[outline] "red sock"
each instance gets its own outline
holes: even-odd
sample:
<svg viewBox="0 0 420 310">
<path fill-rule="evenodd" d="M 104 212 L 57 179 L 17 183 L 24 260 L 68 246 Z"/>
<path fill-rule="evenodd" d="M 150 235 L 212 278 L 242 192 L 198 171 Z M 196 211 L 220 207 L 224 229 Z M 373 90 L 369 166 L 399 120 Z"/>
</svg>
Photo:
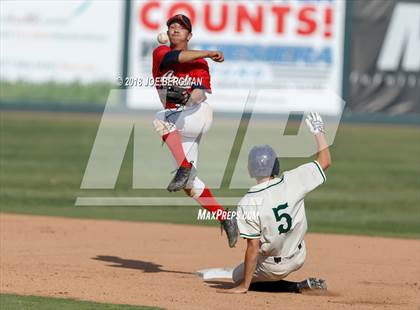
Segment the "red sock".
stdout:
<svg viewBox="0 0 420 310">
<path fill-rule="evenodd" d="M 227 215 L 225 210 L 216 200 L 209 189 L 205 187 L 201 195 L 196 199 L 201 205 L 204 208 L 210 212 L 215 214 L 218 221 L 223 220 L 225 219 Z"/>
<path fill-rule="evenodd" d="M 179 130 L 176 130 L 162 136 L 163 141 L 164 141 L 170 150 L 177 163 L 178 166 L 187 167 L 191 167 L 191 165 L 186 158 L 182 145 L 182 142 L 181 137 L 178 131 Z"/>
</svg>

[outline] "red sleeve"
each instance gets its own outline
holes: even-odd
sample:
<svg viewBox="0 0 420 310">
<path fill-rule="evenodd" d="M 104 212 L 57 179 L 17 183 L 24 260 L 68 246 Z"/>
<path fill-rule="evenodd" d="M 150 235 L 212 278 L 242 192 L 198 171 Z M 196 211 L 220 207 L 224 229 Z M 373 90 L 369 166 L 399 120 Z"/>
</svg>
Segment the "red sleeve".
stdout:
<svg viewBox="0 0 420 310">
<path fill-rule="evenodd" d="M 204 89 L 209 93 L 211 93 L 211 81 L 209 69 L 208 65 L 206 60 L 202 59 L 198 62 L 198 64 L 196 68 L 193 72 L 194 77 L 199 78 L 200 78 L 202 82 L 201 85 L 197 85 L 192 88 L 199 88 Z"/>
<path fill-rule="evenodd" d="M 160 65 L 166 53 L 170 52 L 171 50 L 168 46 L 164 45 L 162 45 L 158 47 L 153 51 L 153 77 L 156 77 L 158 73 Z"/>
</svg>

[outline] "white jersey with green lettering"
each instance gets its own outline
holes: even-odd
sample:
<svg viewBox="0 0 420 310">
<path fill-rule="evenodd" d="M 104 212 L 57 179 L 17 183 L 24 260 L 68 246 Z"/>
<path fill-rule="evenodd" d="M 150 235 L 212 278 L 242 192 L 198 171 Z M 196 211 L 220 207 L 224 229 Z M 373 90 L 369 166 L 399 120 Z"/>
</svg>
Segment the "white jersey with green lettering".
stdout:
<svg viewBox="0 0 420 310">
<path fill-rule="evenodd" d="M 261 254 L 265 256 L 290 257 L 296 253 L 302 244 L 307 228 L 307 222 L 305 213 L 304 200 L 305 195 L 326 181 L 324 173 L 318 162 L 314 161 L 309 163 L 302 165 L 292 170 L 284 172 L 281 178 L 275 178 L 263 183 L 261 183 L 251 188 L 238 204 L 238 225 L 241 237 L 246 238 L 258 238 L 261 242 Z"/>
</svg>

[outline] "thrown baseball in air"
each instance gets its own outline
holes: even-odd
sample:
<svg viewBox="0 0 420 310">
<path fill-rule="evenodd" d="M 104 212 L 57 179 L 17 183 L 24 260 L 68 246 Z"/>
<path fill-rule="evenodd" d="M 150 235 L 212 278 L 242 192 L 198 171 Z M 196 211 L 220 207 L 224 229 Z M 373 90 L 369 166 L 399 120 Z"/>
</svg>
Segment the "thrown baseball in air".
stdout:
<svg viewBox="0 0 420 310">
<path fill-rule="evenodd" d="M 160 33 L 157 37 L 158 42 L 161 44 L 167 44 L 169 40 L 169 39 L 166 33 L 162 32 L 163 33 Z"/>
</svg>

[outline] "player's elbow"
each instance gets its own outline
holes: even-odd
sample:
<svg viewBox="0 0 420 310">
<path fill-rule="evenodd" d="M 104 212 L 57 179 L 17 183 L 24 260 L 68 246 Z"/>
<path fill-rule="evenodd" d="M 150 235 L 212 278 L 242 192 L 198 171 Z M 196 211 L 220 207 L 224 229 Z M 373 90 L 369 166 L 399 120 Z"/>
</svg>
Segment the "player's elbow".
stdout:
<svg viewBox="0 0 420 310">
<path fill-rule="evenodd" d="M 318 153 L 317 157 L 317 161 L 323 170 L 325 170 L 329 168 L 331 166 L 332 162 L 331 158 L 331 154 L 328 148 L 326 148 Z"/>
<path fill-rule="evenodd" d="M 318 161 L 322 169 L 325 170 L 329 168 L 331 166 L 332 162 L 331 158 L 329 157 L 330 158 L 326 158 Z"/>
<path fill-rule="evenodd" d="M 329 155 L 321 154 L 316 158 L 316 160 L 321 168 L 324 170 L 328 169 L 331 165 L 332 164 L 331 157 Z"/>
</svg>

